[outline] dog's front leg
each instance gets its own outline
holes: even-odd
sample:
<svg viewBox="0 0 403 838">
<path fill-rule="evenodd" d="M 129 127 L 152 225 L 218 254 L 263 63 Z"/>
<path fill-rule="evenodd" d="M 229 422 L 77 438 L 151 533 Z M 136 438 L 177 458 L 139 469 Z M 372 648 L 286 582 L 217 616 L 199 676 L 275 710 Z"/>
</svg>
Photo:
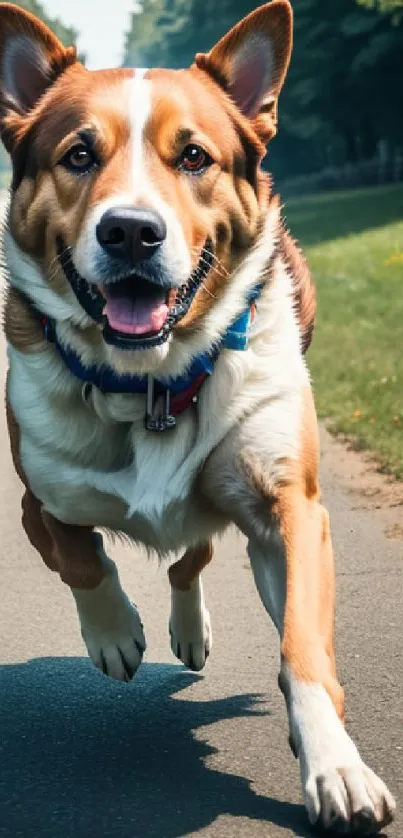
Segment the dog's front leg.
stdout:
<svg viewBox="0 0 403 838">
<path fill-rule="evenodd" d="M 181 559 L 170 567 L 168 573 L 171 586 L 171 613 L 169 627 L 172 651 L 187 667 L 195 671 L 202 669 L 205 664 L 212 646 L 212 636 L 210 616 L 205 604 L 201 575 L 203 568 L 212 560 L 212 544 L 208 542 L 195 547 L 189 548 Z"/>
<path fill-rule="evenodd" d="M 334 610 L 334 578 L 333 557 L 328 516 L 310 482 L 299 480 L 278 488 L 271 500 L 271 527 L 268 519 L 267 538 L 250 536 L 248 550 L 258 591 L 280 634 L 282 659 L 279 683 L 287 704 L 290 729 L 290 744 L 299 760 L 304 800 L 310 820 L 326 829 L 330 828 L 367 834 L 378 830 L 392 819 L 394 808 L 393 798 L 381 780 L 363 763 L 355 746 L 343 727 L 344 695 L 336 674 L 333 640 Z"/>
<path fill-rule="evenodd" d="M 62 580 L 70 586 L 75 600 L 80 621 L 82 635 L 93 663 L 107 675 L 125 682 L 132 678 L 140 665 L 145 647 L 145 641 L 143 629 L 137 608 L 131 603 L 121 586 L 116 566 L 104 553 L 102 536 L 88 527 L 69 526 L 57 520 L 45 510 L 28 488 L 23 499 L 23 524 L 29 539 L 51 569 L 59 572 Z"/>
<path fill-rule="evenodd" d="M 279 683 L 286 699 L 289 721 L 291 746 L 299 760 L 304 801 L 311 821 L 324 829 L 339 829 L 345 833 L 372 834 L 392 819 L 395 806 L 393 798 L 383 783 L 364 763 L 343 725 L 344 695 L 337 678 L 334 651 L 334 625 L 335 587 L 333 555 L 328 516 L 319 499 L 318 468 L 319 451 L 316 418 L 311 393 L 306 392 L 300 438 L 287 434 L 287 409 L 283 409 L 283 425 L 279 427 L 279 407 L 270 402 L 247 418 L 215 451 L 206 464 L 201 480 L 203 494 L 238 525 L 248 539 L 248 550 L 255 581 L 263 603 L 277 627 L 281 642 L 281 667 Z M 284 456 L 287 445 L 293 456 Z"/>
</svg>

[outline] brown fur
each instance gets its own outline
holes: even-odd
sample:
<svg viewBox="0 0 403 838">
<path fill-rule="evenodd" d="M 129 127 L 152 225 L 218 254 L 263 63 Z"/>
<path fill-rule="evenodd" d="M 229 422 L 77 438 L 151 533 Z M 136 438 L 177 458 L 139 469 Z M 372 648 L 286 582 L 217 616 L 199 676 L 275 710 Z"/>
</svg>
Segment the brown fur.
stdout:
<svg viewBox="0 0 403 838">
<path fill-rule="evenodd" d="M 291 15 L 288 3 L 278 0 L 253 17 L 254 30 L 271 33 L 275 56 L 273 88 L 267 95 L 275 100 L 252 121 L 243 116 L 227 94 L 232 56 L 248 33 L 252 18 L 247 18 L 205 57 L 199 55 L 195 65 L 186 71 L 151 70 L 147 75 L 153 82 L 153 111 L 146 128 L 147 171 L 160 193 L 181 218 L 184 234 L 196 265 L 206 237 L 213 238 L 217 262 L 197 295 L 188 316 L 176 327 L 183 332 L 197 325 L 222 293 L 238 263 L 256 240 L 268 211 L 277 212 L 281 255 L 292 273 L 295 291 L 296 309 L 301 326 L 303 349 L 309 344 L 314 314 L 314 293 L 307 266 L 294 241 L 281 226 L 278 197 L 271 195 L 270 178 L 257 169 L 266 141 L 275 131 L 275 107 L 288 65 L 291 46 Z M 115 70 L 90 73 L 74 59 L 74 51 L 66 50 L 41 23 L 4 5 L 1 12 L 7 36 L 7 25 L 36 36 L 52 69 L 47 86 L 33 108 L 26 112 L 14 108 L 3 98 L 3 125 L 9 137 L 16 177 L 10 211 L 10 229 L 21 249 L 43 260 L 49 281 L 57 292 L 64 294 L 69 286 L 56 260 L 56 237 L 61 234 L 68 246 L 75 243 L 90 207 L 126 185 L 129 160 L 130 132 L 128 102 L 124 84 L 131 76 L 130 70 Z M 9 288 L 5 314 L 6 339 L 19 350 L 29 352 L 47 349 L 40 322 L 19 292 Z M 77 140 L 78 130 L 91 128 L 103 167 L 83 180 L 73 176 L 58 165 L 59 160 Z M 201 142 L 215 162 L 202 178 L 185 178 L 177 171 L 176 162 L 188 141 Z M 202 549 L 200 554 L 186 555 L 172 573 L 178 578 L 187 578 L 196 563 L 209 560 L 210 554 Z M 14 419 L 10 418 L 13 454 L 18 471 L 20 466 Z M 37 501 L 28 495 L 24 503 L 28 510 L 36 509 Z M 41 516 L 39 543 L 48 543 Z M 87 329 L 88 341 L 99 339 L 99 331 Z M 45 531 L 54 538 L 57 528 L 47 521 Z M 147 203 L 146 194 L 138 200 Z M 31 527 L 30 537 L 36 539 Z"/>
<path fill-rule="evenodd" d="M 111 569 L 98 552 L 93 527 L 71 526 L 57 520 L 45 510 L 31 490 L 21 465 L 20 452 L 20 437 L 18 425 L 7 399 L 6 402 L 6 411 L 11 450 L 14 466 L 26 490 L 22 500 L 22 522 L 29 541 L 39 553 L 50 570 L 60 573 L 61 580 L 73 588 L 92 589 L 97 587 Z"/>
<path fill-rule="evenodd" d="M 8 285 L 6 292 L 6 299 L 4 313 L 3 326 L 7 342 L 23 353 L 35 353 L 46 350 L 48 346 L 40 320 L 28 302 L 18 290 Z"/>
<path fill-rule="evenodd" d="M 225 81 L 222 88 L 216 83 L 218 66 L 226 67 L 233 54 L 247 34 L 252 21 L 246 19 L 204 59 L 199 55 L 195 66 L 185 71 L 152 70 L 147 74 L 153 83 L 154 98 L 152 113 L 146 130 L 147 174 L 160 192 L 180 218 L 194 267 L 198 263 L 201 249 L 208 237 L 214 241 L 217 262 L 197 294 L 188 314 L 175 328 L 183 334 L 197 326 L 223 292 L 234 270 L 256 239 L 273 198 L 268 177 L 258 172 L 258 164 L 264 152 L 264 145 L 273 133 L 275 104 L 251 121 L 242 115 L 228 96 Z M 65 294 L 69 286 L 56 258 L 56 237 L 61 235 L 68 246 L 75 243 L 87 214 L 93 205 L 126 186 L 130 143 L 127 99 L 124 84 L 131 75 L 131 70 L 114 70 L 89 73 L 51 36 L 47 37 L 40 26 L 36 33 L 54 70 L 51 82 L 35 106 L 26 114 L 5 107 L 4 124 L 10 137 L 15 170 L 19 172 L 11 202 L 10 225 L 13 236 L 24 251 L 43 260 L 49 281 L 58 293 Z M 267 93 L 276 101 L 287 69 L 291 47 L 290 11 L 287 3 L 277 0 L 264 12 L 259 12 L 255 30 L 269 31 L 274 44 L 275 62 L 273 89 Z M 57 164 L 60 159 L 77 140 L 77 131 L 90 127 L 95 135 L 95 146 L 102 162 L 102 168 L 84 178 L 76 178 Z M 182 176 L 175 164 L 188 141 L 202 143 L 215 162 L 202 178 Z M 295 274 L 297 308 L 304 334 L 308 334 L 306 296 L 307 281 L 298 268 L 303 259 L 290 261 Z M 147 205 L 147 194 L 138 198 L 139 204 Z M 285 251 L 290 255 L 292 248 L 285 238 Z M 265 129 L 260 128 L 262 120 L 267 122 Z"/>
<path fill-rule="evenodd" d="M 288 485 L 279 488 L 272 512 L 278 521 L 286 552 L 287 593 L 281 651 L 284 658 L 298 679 L 313 683 L 321 683 L 329 694 L 340 718 L 344 719 L 344 694 L 336 676 L 334 646 L 334 611 L 335 599 L 334 566 L 328 514 L 317 498 L 308 498 L 298 486 Z"/>
<path fill-rule="evenodd" d="M 300 756 L 305 798 L 309 813 L 315 791 L 325 791 L 318 822 L 332 821 L 342 778 L 351 804 L 351 826 L 358 824 L 354 795 L 367 799 L 359 823 L 363 830 L 392 818 L 393 801 L 346 748 L 347 765 L 339 764 L 337 737 L 343 734 L 332 711 L 316 724 L 309 707 L 328 707 L 319 684 L 326 690 L 340 719 L 344 718 L 344 694 L 337 677 L 334 648 L 334 565 L 328 515 L 321 503 L 318 476 L 319 446 L 314 402 L 308 385 L 304 398 L 299 449 L 293 433 L 290 447 L 283 447 L 282 426 L 273 429 L 273 450 L 254 444 L 255 434 L 265 433 L 241 405 L 239 425 L 227 409 L 230 431 L 217 445 L 213 436 L 200 455 L 197 479 L 190 460 L 188 480 L 194 480 L 195 523 L 178 534 L 187 544 L 197 538 L 198 513 L 208 503 L 208 515 L 216 513 L 217 528 L 233 520 L 250 539 L 250 555 L 259 591 L 281 634 L 282 673 L 280 684 L 288 701 L 295 751 Z M 277 132 L 277 100 L 287 71 L 291 49 L 291 7 L 287 0 L 274 0 L 249 15 L 188 71 L 151 70 L 153 102 L 142 151 L 146 178 L 179 217 L 194 267 L 199 261 L 202 247 L 209 237 L 214 245 L 214 265 L 177 330 L 192 334 L 230 282 L 235 269 L 257 241 L 269 212 L 275 228 L 267 249 L 267 266 L 280 260 L 292 277 L 295 311 L 300 325 L 301 347 L 292 324 L 294 343 L 291 354 L 297 366 L 296 379 L 283 384 L 293 396 L 306 378 L 300 354 L 310 345 L 315 313 L 315 294 L 306 261 L 282 223 L 278 197 L 271 194 L 271 179 L 259 169 L 265 143 Z M 89 74 L 40 22 L 6 3 L 0 6 L 0 128 L 13 159 L 14 175 L 10 217 L 10 232 L 22 250 L 39 260 L 49 283 L 62 296 L 69 286 L 57 260 L 56 241 L 61 235 L 68 246 L 74 246 L 90 209 L 101 200 L 129 189 L 132 133 L 127 69 Z M 93 526 L 72 526 L 55 519 L 32 492 L 21 463 L 19 429 L 10 404 L 6 408 L 14 466 L 26 489 L 23 501 L 23 525 L 30 541 L 46 562 L 74 591 L 83 628 L 89 604 L 96 602 L 100 622 L 86 646 L 95 663 L 115 678 L 133 677 L 144 647 L 135 636 L 138 619 L 115 582 L 116 597 L 109 598 L 100 584 L 115 566 L 103 553 Z M 201 586 L 192 584 L 213 556 L 211 542 L 191 548 L 169 569 L 173 617 L 179 607 L 176 633 L 183 632 L 185 645 L 172 628 L 172 651 L 194 669 L 203 666 L 212 641 Z M 37 101 L 18 105 L 6 92 L 1 73 L 4 44 L 12 34 L 30 35 L 40 47 L 49 74 L 34 71 L 34 85 L 39 86 Z M 108 492 L 109 470 L 126 466 L 126 414 L 119 412 L 106 446 L 99 422 L 93 446 L 82 444 L 77 426 L 71 453 L 85 469 L 85 451 L 91 460 L 88 464 L 102 476 L 103 448 L 110 449 L 113 457 L 105 466 L 104 492 Z M 48 350 L 38 319 L 19 292 L 8 289 L 4 326 L 8 342 L 24 353 Z M 99 165 L 78 177 L 59 162 L 74 145 L 83 129 L 91 131 Z M 246 92 L 238 91 L 238 101 L 246 113 L 235 107 L 237 74 L 256 48 L 259 62 L 270 37 L 273 57 L 270 85 L 259 67 Z M 200 177 L 187 176 L 178 163 L 188 142 L 200 143 L 213 160 Z M 60 516 L 92 524 L 98 506 L 89 507 L 82 519 L 61 499 Z M 277 578 L 271 591 L 264 561 L 273 546 Z M 133 456 L 139 443 L 138 469 L 147 468 L 135 424 L 131 443 Z M 128 638 L 140 657 L 135 665 L 127 666 L 123 652 Z M 282 423 L 280 407 L 290 408 L 279 387 L 273 418 Z M 80 331 L 81 339 L 96 342 L 104 339 L 96 327 Z M 132 200 L 145 207 L 153 190 L 146 189 Z M 329 766 L 316 755 L 308 752 L 326 748 L 329 741 Z M 48 402 L 47 415 L 61 417 L 63 408 Z M 14 60 L 24 56 L 25 41 L 17 40 Z M 161 499 L 170 513 L 169 496 L 162 479 Z M 116 620 L 115 631 L 102 629 L 103 618 Z M 278 459 L 289 450 L 297 450 L 296 460 Z M 368 804 L 384 811 L 368 819 Z M 156 527 L 155 549 L 166 540 Z M 125 513 L 121 506 L 113 525 L 118 528 Z M 177 452 L 180 476 L 186 449 Z M 104 641 L 110 645 L 110 664 L 103 655 Z M 369 786 L 367 796 L 356 791 L 365 782 Z M 112 659 L 118 655 L 121 660 L 118 669 Z M 78 589 L 95 592 L 79 596 Z M 66 409 L 71 422 L 71 400 Z M 301 696 L 307 695 L 307 712 Z M 16 390 L 13 368 L 13 398 Z"/>
<path fill-rule="evenodd" d="M 294 293 L 295 309 L 301 332 L 301 347 L 304 354 L 309 347 L 313 336 L 316 310 L 316 293 L 315 288 L 306 259 L 295 240 L 291 236 L 289 232 L 281 224 L 280 233 L 280 253 L 292 278 Z"/>
<path fill-rule="evenodd" d="M 179 590 L 186 591 L 190 589 L 192 583 L 205 567 L 212 560 L 213 554 L 212 542 L 193 548 L 189 549 L 181 559 L 170 566 L 168 573 L 171 586 Z"/>
<path fill-rule="evenodd" d="M 264 144 L 273 138 L 277 130 L 277 105 L 278 97 L 285 79 L 292 51 L 292 12 L 290 4 L 281 0 L 275 0 L 269 4 L 265 4 L 242 20 L 221 39 L 207 55 L 199 54 L 195 57 L 197 66 L 212 75 L 224 88 L 227 92 L 231 92 L 230 84 L 232 73 L 233 56 L 242 47 L 252 28 L 255 35 L 269 36 L 274 55 L 272 89 L 267 91 L 265 100 L 259 111 L 252 120 L 252 125 L 256 134 Z"/>
<path fill-rule="evenodd" d="M 335 581 L 334 574 L 334 563 L 328 513 L 320 502 L 320 491 L 318 475 L 319 457 L 319 441 L 315 408 L 312 393 L 308 388 L 304 394 L 304 405 L 301 435 L 301 451 L 298 461 L 283 462 L 284 478 L 275 485 L 267 483 L 264 476 L 249 463 L 249 481 L 259 495 L 266 498 L 269 516 L 277 522 L 285 547 L 286 573 L 286 598 L 281 650 L 283 657 L 298 678 L 303 681 L 322 684 L 330 696 L 340 718 L 344 719 L 344 694 L 336 676 L 334 644 Z"/>
</svg>

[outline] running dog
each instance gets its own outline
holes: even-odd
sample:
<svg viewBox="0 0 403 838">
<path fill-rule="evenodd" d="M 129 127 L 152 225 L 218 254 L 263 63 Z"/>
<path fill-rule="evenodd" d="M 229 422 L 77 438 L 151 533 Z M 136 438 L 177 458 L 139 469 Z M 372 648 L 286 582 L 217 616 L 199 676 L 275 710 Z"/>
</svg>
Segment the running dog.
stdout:
<svg viewBox="0 0 403 838">
<path fill-rule="evenodd" d="M 212 557 L 211 538 L 233 522 L 247 536 L 249 556 L 258 592 L 279 633 L 281 644 L 280 686 L 288 709 L 291 746 L 300 763 L 303 796 L 310 820 L 324 828 L 364 834 L 377 831 L 392 820 L 395 802 L 381 780 L 365 765 L 343 725 L 343 691 L 337 679 L 334 650 L 334 569 L 328 514 L 319 500 L 317 420 L 304 353 L 311 339 L 315 309 L 314 290 L 304 258 L 283 225 L 279 200 L 260 164 L 277 126 L 277 102 L 288 68 L 292 42 L 292 12 L 288 0 L 273 0 L 247 16 L 206 54 L 198 54 L 189 70 L 121 69 L 89 72 L 40 20 L 7 2 L 0 5 L 0 129 L 14 168 L 4 245 L 8 282 L 4 324 L 9 356 L 7 411 L 14 465 L 25 487 L 22 521 L 29 539 L 51 569 L 71 588 L 89 656 L 105 674 L 123 681 L 134 677 L 146 645 L 140 616 L 121 587 L 116 566 L 105 553 L 99 529 L 120 533 L 162 556 L 183 553 L 168 570 L 172 589 L 171 644 L 174 654 L 190 669 L 201 670 L 211 649 L 212 635 L 200 574 Z"/>
</svg>

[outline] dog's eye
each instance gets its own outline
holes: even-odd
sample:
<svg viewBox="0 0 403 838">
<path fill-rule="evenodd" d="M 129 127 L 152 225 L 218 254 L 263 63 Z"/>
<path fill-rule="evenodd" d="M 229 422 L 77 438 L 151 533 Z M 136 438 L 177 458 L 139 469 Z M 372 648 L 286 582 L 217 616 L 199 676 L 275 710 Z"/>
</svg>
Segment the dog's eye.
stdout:
<svg viewBox="0 0 403 838">
<path fill-rule="evenodd" d="M 186 172 L 192 173 L 196 173 L 200 172 L 209 166 L 213 162 L 211 157 L 209 155 L 201 146 L 194 144 L 190 144 L 185 147 L 179 162 L 179 168 Z"/>
<path fill-rule="evenodd" d="M 60 162 L 62 165 L 70 171 L 79 174 L 88 172 L 97 165 L 97 162 L 94 153 L 83 143 L 79 143 L 70 149 L 64 156 Z"/>
</svg>

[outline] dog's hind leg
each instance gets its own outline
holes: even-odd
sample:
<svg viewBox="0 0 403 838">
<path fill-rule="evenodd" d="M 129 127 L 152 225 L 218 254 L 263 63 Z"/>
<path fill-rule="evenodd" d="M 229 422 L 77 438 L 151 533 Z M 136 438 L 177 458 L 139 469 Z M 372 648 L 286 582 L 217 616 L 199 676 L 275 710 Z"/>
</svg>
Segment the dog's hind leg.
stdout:
<svg viewBox="0 0 403 838">
<path fill-rule="evenodd" d="M 189 548 L 181 559 L 170 567 L 168 573 L 171 586 L 171 613 L 169 626 L 172 652 L 189 668 L 197 672 L 203 668 L 212 646 L 212 637 L 210 616 L 205 606 L 201 574 L 202 569 L 212 560 L 212 544 L 208 542 L 197 547 Z"/>
<path fill-rule="evenodd" d="M 122 681 L 127 681 L 132 678 L 140 665 L 145 647 L 144 632 L 137 609 L 129 600 L 121 586 L 116 566 L 104 553 L 102 536 L 91 528 L 66 525 L 44 511 L 41 504 L 28 488 L 23 499 L 23 525 L 30 541 L 40 554 L 49 568 L 60 573 L 61 580 L 70 586 L 76 603 L 83 638 L 92 661 L 105 674 Z"/>
</svg>

